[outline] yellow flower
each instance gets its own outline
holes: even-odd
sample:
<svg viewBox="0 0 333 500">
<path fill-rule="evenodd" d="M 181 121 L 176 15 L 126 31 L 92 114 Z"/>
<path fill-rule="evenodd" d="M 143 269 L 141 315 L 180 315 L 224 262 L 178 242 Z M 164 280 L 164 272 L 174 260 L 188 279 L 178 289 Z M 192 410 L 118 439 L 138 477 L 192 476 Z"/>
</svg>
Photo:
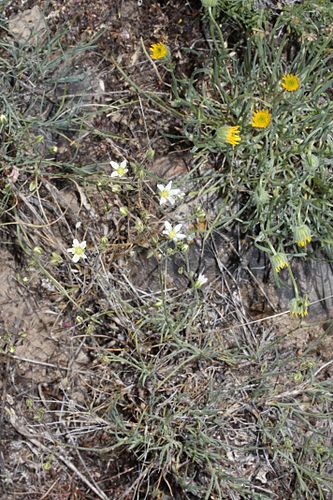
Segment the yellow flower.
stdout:
<svg viewBox="0 0 333 500">
<path fill-rule="evenodd" d="M 258 110 L 253 113 L 252 120 L 252 127 L 257 128 L 266 128 L 270 125 L 272 115 L 271 114 L 268 110 Z"/>
<path fill-rule="evenodd" d="M 288 267 L 289 263 L 288 262 L 287 256 L 282 252 L 279 252 L 272 256 L 271 255 L 271 259 L 272 265 L 276 272 L 278 273 L 284 268 Z"/>
<path fill-rule="evenodd" d="M 219 142 L 231 144 L 233 146 L 238 145 L 241 140 L 240 134 L 239 132 L 240 126 L 224 126 L 217 129 L 216 133 L 217 137 L 217 141 Z"/>
<path fill-rule="evenodd" d="M 308 226 L 304 225 L 302 225 L 294 228 L 294 240 L 300 248 L 301 247 L 305 248 L 307 244 L 311 242 L 312 239 L 311 232 Z"/>
<path fill-rule="evenodd" d="M 228 129 L 226 137 L 227 144 L 228 143 L 234 146 L 238 144 L 239 144 L 240 140 L 241 140 L 239 132 L 240 126 L 229 126 Z"/>
<path fill-rule="evenodd" d="M 293 92 L 299 89 L 300 87 L 300 81 L 298 76 L 294 74 L 285 74 L 282 79 L 281 84 L 282 85 L 283 89 L 289 92 Z"/>
<path fill-rule="evenodd" d="M 152 44 L 150 48 L 150 55 L 152 59 L 157 60 L 163 59 L 167 56 L 169 51 L 167 46 L 161 42 L 153 44 Z"/>
<path fill-rule="evenodd" d="M 306 296 L 302 298 L 301 297 L 297 297 L 291 300 L 290 305 L 290 313 L 292 317 L 296 317 L 297 318 L 298 316 L 303 317 L 301 318 L 305 317 L 308 313 L 309 302 L 307 296 Z"/>
</svg>

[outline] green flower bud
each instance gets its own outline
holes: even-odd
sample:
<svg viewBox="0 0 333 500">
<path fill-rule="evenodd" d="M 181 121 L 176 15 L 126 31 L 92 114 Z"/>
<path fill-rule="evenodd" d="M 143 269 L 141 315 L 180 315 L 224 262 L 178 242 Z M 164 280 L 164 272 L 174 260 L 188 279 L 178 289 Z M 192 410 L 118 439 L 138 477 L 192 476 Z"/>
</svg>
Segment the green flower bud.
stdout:
<svg viewBox="0 0 333 500">
<path fill-rule="evenodd" d="M 307 244 L 311 242 L 312 239 L 311 232 L 308 226 L 304 225 L 299 225 L 301 226 L 296 226 L 294 229 L 294 240 L 299 247 L 306 247 Z"/>
<path fill-rule="evenodd" d="M 290 301 L 290 312 L 291 316 L 296 317 L 296 318 L 300 316 L 301 318 L 305 317 L 308 313 L 309 302 L 307 296 L 302 297 L 304 298 L 298 297 L 296 297 Z"/>
<path fill-rule="evenodd" d="M 218 5 L 219 0 L 202 0 L 202 3 L 203 7 L 207 8 L 212 7 L 214 7 Z"/>
<path fill-rule="evenodd" d="M 288 262 L 287 256 L 283 252 L 279 252 L 272 256 L 271 255 L 271 260 L 272 266 L 278 274 L 283 268 L 284 268 L 288 267 L 289 263 Z"/>
</svg>

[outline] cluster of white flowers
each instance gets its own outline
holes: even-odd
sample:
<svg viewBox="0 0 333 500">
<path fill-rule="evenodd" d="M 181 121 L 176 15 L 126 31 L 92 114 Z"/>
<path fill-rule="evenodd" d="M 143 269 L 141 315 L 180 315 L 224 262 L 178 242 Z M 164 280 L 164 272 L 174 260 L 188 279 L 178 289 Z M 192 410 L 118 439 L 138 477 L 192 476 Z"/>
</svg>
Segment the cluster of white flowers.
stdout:
<svg viewBox="0 0 333 500">
<path fill-rule="evenodd" d="M 167 185 L 157 184 L 160 198 L 159 202 L 161 206 L 169 203 L 172 206 L 174 206 L 177 198 L 184 196 L 180 189 L 172 187 L 172 180 Z M 162 234 L 175 243 L 181 242 L 187 238 L 187 235 L 181 232 L 182 224 L 178 224 L 172 225 L 168 220 L 164 224 L 165 228 Z M 79 242 L 79 240 L 75 239 L 73 241 L 73 246 L 66 251 L 73 254 L 72 261 L 76 263 L 87 258 L 85 253 L 86 245 L 86 241 Z M 113 178 L 124 178 L 128 172 L 127 163 L 126 159 L 119 163 L 112 161 L 110 163 L 113 169 L 111 176 Z M 194 282 L 194 288 L 199 289 L 207 282 L 207 278 L 201 272 Z"/>
<path fill-rule="evenodd" d="M 163 204 L 169 203 L 173 206 L 175 204 L 176 198 L 183 196 L 183 194 L 180 189 L 172 188 L 172 180 L 165 186 L 160 184 L 156 185 L 159 191 L 160 199 L 160 205 L 165 205 Z M 169 221 L 165 221 L 164 226 L 166 227 L 162 233 L 164 235 L 170 240 L 177 243 L 187 238 L 186 234 L 181 232 L 182 224 L 177 224 L 173 226 Z M 206 276 L 202 273 L 200 273 L 195 281 L 193 285 L 195 289 L 200 289 L 208 280 Z"/>
</svg>

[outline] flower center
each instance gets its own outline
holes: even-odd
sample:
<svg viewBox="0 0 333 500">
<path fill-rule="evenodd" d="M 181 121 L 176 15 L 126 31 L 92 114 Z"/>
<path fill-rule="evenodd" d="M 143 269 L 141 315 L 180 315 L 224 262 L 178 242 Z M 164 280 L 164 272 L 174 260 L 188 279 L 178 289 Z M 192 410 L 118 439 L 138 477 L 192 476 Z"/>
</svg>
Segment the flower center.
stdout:
<svg viewBox="0 0 333 500">
<path fill-rule="evenodd" d="M 84 249 L 80 247 L 77 247 L 73 250 L 75 251 L 75 255 L 80 256 L 82 256 L 84 253 Z"/>
<path fill-rule="evenodd" d="M 170 193 L 168 190 L 162 190 L 160 193 L 161 198 L 164 198 L 165 199 L 169 197 Z"/>
<path fill-rule="evenodd" d="M 175 230 L 176 229 L 172 229 L 169 233 L 169 237 L 170 239 L 174 239 L 175 238 L 177 234 Z"/>
</svg>

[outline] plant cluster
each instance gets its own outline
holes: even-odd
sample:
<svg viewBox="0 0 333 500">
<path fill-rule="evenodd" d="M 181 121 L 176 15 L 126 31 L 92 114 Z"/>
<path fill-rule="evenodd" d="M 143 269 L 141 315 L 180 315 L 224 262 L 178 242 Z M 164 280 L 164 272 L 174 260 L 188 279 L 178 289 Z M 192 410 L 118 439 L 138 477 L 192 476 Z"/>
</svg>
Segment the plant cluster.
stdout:
<svg viewBox="0 0 333 500">
<path fill-rule="evenodd" d="M 145 92 L 121 70 L 120 74 L 131 86 L 107 94 L 109 99 L 93 109 L 80 92 L 72 96 L 68 86 L 81 78 L 71 73 L 77 56 L 88 47 L 63 48 L 57 35 L 42 46 L 24 47 L 5 37 L 0 41 L 1 235 L 10 235 L 22 252 L 22 263 L 15 276 L 25 293 L 47 303 L 53 318 L 52 342 L 64 345 L 68 352 L 66 363 L 55 358 L 41 364 L 60 375 L 59 383 L 44 384 L 14 387 L 18 403 L 8 394 L 4 422 L 15 425 L 25 441 L 41 450 L 30 470 L 41 473 L 36 486 L 46 487 L 41 495 L 67 496 L 68 488 L 53 478 L 67 469 L 85 489 L 83 497 L 211 499 L 331 498 L 333 492 L 331 431 L 332 391 L 329 375 L 332 363 L 322 355 L 332 327 L 313 337 L 314 324 L 300 321 L 292 332 L 282 326 L 277 334 L 273 317 L 252 321 L 243 307 L 241 284 L 213 240 L 210 250 L 219 275 L 215 282 L 205 266 L 212 233 L 226 238 L 231 229 L 269 256 L 277 283 L 290 280 L 295 292 L 289 308 L 292 317 L 304 319 L 311 304 L 296 282 L 292 266 L 332 246 L 332 80 L 332 39 L 324 16 L 325 2 L 317 2 L 319 11 L 306 13 L 296 4 L 296 14 L 311 35 L 311 22 L 316 24 L 316 36 L 298 37 L 295 42 L 291 7 L 276 8 L 271 16 L 254 1 L 202 0 L 206 46 L 186 51 L 198 64 L 192 76 L 182 73 L 172 46 L 160 41 L 152 44 L 141 67 L 151 65 L 160 83 L 165 83 L 170 92 Z M 183 143 L 193 154 L 190 172 L 171 180 L 152 172 L 153 149 L 149 148 L 139 160 L 134 154 L 134 129 L 128 127 L 128 138 L 113 135 L 112 114 L 132 116 L 140 108 L 149 146 L 158 121 L 148 122 L 147 115 L 176 117 Z M 30 331 L 2 332 L 0 345 L 8 366 L 8 384 L 15 379 L 15 349 L 29 341 Z M 93 165 L 74 161 L 78 151 L 89 134 L 107 139 L 106 159 Z M 110 118 L 110 130 L 100 130 L 91 120 L 94 114 Z M 71 151 L 63 162 L 57 155 L 60 141 Z M 18 483 L 25 486 L 24 462 L 17 469 Z M 72 205 L 63 202 L 71 187 L 76 196 Z M 76 361 L 81 353 L 87 353 L 81 369 Z M 140 283 L 134 266 L 143 271 L 144 281 Z M 111 74 L 120 63 L 113 57 Z M 234 42 L 234 27 L 242 31 Z M 192 260 L 194 247 L 199 257 Z"/>
<path fill-rule="evenodd" d="M 193 145 L 192 152 L 199 161 L 215 163 L 215 189 L 219 191 L 225 205 L 234 209 L 234 220 L 259 249 L 270 256 L 276 274 L 286 268 L 296 296 L 290 310 L 297 316 L 295 304 L 307 304 L 307 296 L 302 297 L 292 271 L 291 261 L 297 258 L 312 257 L 316 248 L 329 249 L 332 244 L 332 178 L 333 140 L 331 122 L 333 107 L 330 91 L 333 79 L 332 66 L 332 34 L 325 33 L 314 40 L 305 40 L 294 50 L 294 41 L 288 33 L 282 33 L 279 24 L 266 25 L 266 31 L 253 32 L 246 42 L 229 45 L 229 41 L 225 40 L 216 18 L 216 8 L 221 7 L 221 2 L 202 2 L 207 10 L 211 36 L 211 54 L 191 77 L 178 75 L 171 57 L 172 50 L 166 49 L 167 59 L 160 57 L 165 68 L 172 76 L 174 99 L 170 105 L 183 113 L 183 134 Z M 299 307 L 299 316 L 307 314 L 306 308 Z"/>
</svg>

